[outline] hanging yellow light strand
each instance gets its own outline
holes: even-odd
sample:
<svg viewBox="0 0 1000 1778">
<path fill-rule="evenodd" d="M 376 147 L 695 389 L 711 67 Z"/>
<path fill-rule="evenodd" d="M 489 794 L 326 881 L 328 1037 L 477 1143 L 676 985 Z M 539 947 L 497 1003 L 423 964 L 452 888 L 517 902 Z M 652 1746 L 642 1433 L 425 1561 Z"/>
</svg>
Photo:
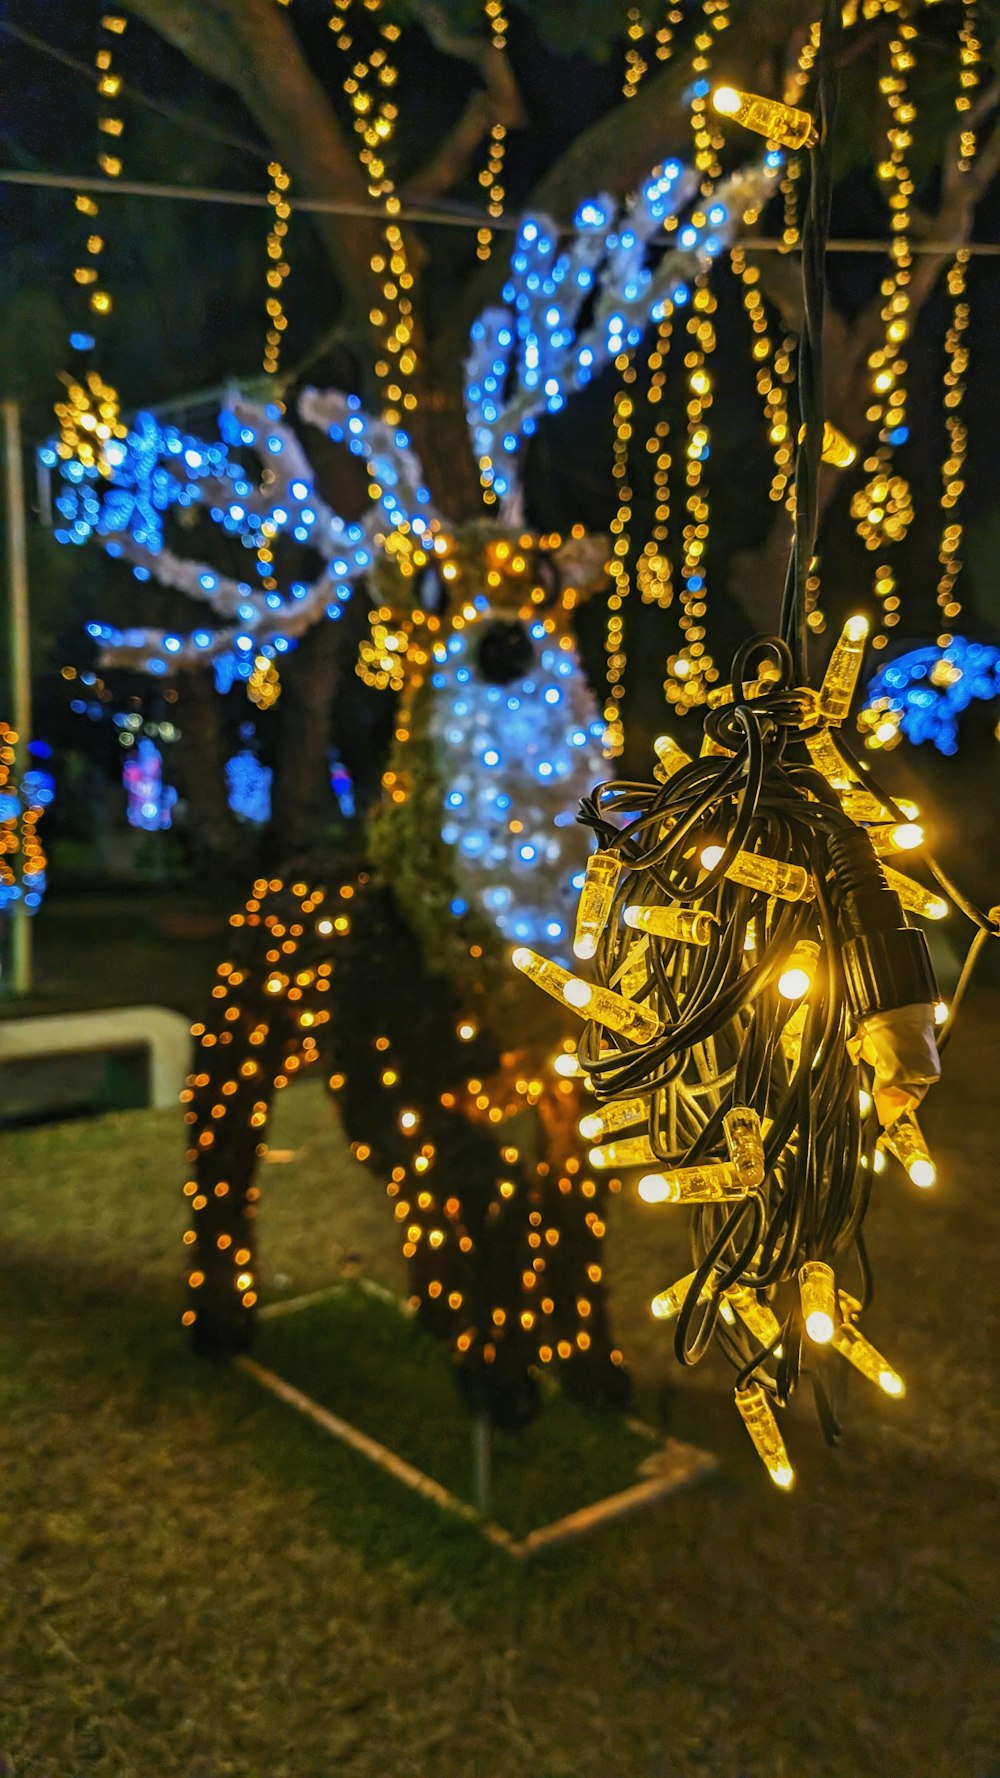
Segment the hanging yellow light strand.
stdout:
<svg viewBox="0 0 1000 1778">
<path fill-rule="evenodd" d="M 655 56 L 658 61 L 665 62 L 670 59 L 674 49 L 674 31 L 683 21 L 683 7 L 671 4 L 668 8 L 665 21 L 657 28 L 655 35 Z"/>
<path fill-rule="evenodd" d="M 62 373 L 61 380 L 66 386 L 66 397 L 54 405 L 60 433 L 57 449 L 61 458 L 74 459 L 107 475 L 111 470 L 104 451 L 111 438 L 124 438 L 126 430 L 121 421 L 119 393 L 90 365 L 78 373 Z M 115 103 L 121 91 L 121 77 L 114 65 L 115 49 L 128 24 L 124 16 L 111 13 L 101 15 L 96 59 L 98 102 L 97 167 L 110 180 L 122 176 L 120 145 L 124 124 Z M 87 293 L 88 325 L 94 325 L 113 313 L 112 297 L 100 275 L 100 261 L 107 243 L 98 225 L 100 207 L 92 196 L 80 191 L 74 198 L 75 210 L 85 221 L 85 255 L 74 271 L 74 283 Z M 83 364 L 96 346 L 91 332 L 80 329 L 70 334 L 70 346 Z"/>
<path fill-rule="evenodd" d="M 642 45 L 648 30 L 648 23 L 641 6 L 630 6 L 627 11 L 625 66 L 623 77 L 623 97 L 628 100 L 634 97 L 641 81 L 648 68 L 648 63 L 643 54 Z"/>
<path fill-rule="evenodd" d="M 704 196 L 710 195 L 713 181 L 721 176 L 720 152 L 724 142 L 715 113 L 709 102 L 710 73 L 715 36 L 729 25 L 729 0 L 704 0 L 704 26 L 696 35 L 694 41 L 695 54 L 692 61 L 692 71 L 695 77 L 691 105 L 691 121 L 695 167 L 702 175 L 701 191 Z"/>
<path fill-rule="evenodd" d="M 776 352 L 770 337 L 766 308 L 760 286 L 760 269 L 748 261 L 743 247 L 735 244 L 730 250 L 731 264 L 743 287 L 743 302 L 754 336 L 752 351 L 757 388 L 762 400 L 774 457 L 774 468 L 769 495 L 773 502 L 789 501 L 793 461 L 786 378 L 792 376 L 792 350 L 794 342 L 786 337 Z"/>
<path fill-rule="evenodd" d="M 948 448 L 942 466 L 942 500 L 943 524 L 938 558 L 941 572 L 936 595 L 942 629 L 937 638 L 940 647 L 948 647 L 953 639 L 953 627 L 962 610 L 955 591 L 961 565 L 962 522 L 954 515 L 964 489 L 964 474 L 968 437 L 961 410 L 967 384 L 968 350 L 965 338 L 970 312 L 966 298 L 969 249 L 960 248 L 948 275 L 947 287 L 952 303 L 952 316 L 945 343 L 946 359 L 943 399 Z M 963 21 L 960 33 L 959 90 L 955 102 L 960 124 L 972 103 L 971 92 L 979 84 L 981 48 L 977 29 L 976 0 L 964 0 Z M 970 129 L 960 129 L 957 168 L 963 178 L 970 172 L 977 148 L 976 132 Z"/>
<path fill-rule="evenodd" d="M 890 112 L 886 134 L 888 154 L 877 166 L 878 177 L 887 191 L 890 212 L 892 266 L 882 284 L 885 342 L 868 356 L 872 379 L 872 402 L 867 411 L 868 421 L 878 425 L 878 445 L 863 465 L 870 478 L 854 497 L 851 509 L 859 535 L 869 550 L 881 550 L 904 539 L 913 518 L 912 496 L 907 480 L 892 471 L 893 448 L 906 438 L 906 343 L 910 330 L 910 284 L 912 265 L 910 234 L 913 185 L 908 160 L 916 115 L 909 78 L 915 63 L 916 26 L 902 17 L 889 44 L 890 70 L 879 82 Z M 884 559 L 875 569 L 875 591 L 880 604 L 880 626 L 871 637 L 875 650 L 887 646 L 887 631 L 899 622 L 899 604 L 892 565 Z"/>
<path fill-rule="evenodd" d="M 669 305 L 658 325 L 655 341 L 648 358 L 649 382 L 647 389 L 647 402 L 651 411 L 652 423 L 646 442 L 646 450 L 654 459 L 653 475 L 654 521 L 651 534 L 637 563 L 636 578 L 643 602 L 667 608 L 672 600 L 672 581 L 669 548 L 670 495 L 669 478 L 671 464 L 669 420 L 662 407 L 667 363 L 673 332 L 673 310 Z"/>
<path fill-rule="evenodd" d="M 342 83 L 353 110 L 355 132 L 362 138 L 358 156 L 367 178 L 369 195 L 381 203 L 385 213 L 384 250 L 371 255 L 371 271 L 379 278 L 385 307 L 376 306 L 369 312 L 372 325 L 383 331 L 385 356 L 379 355 L 374 367 L 383 391 L 382 417 L 390 424 L 399 424 L 402 409 L 413 412 L 418 400 L 410 385 L 418 365 L 413 343 L 412 274 L 409 268 L 404 237 L 398 221 L 401 205 L 384 159 L 395 130 L 399 111 L 390 96 L 396 85 L 397 71 L 389 59 L 389 48 L 399 39 L 400 28 L 388 20 L 379 24 L 380 43 L 366 55 L 359 54 Z M 353 48 L 353 36 L 346 26 L 352 0 L 339 0 L 328 23 L 345 55 Z M 382 0 L 364 0 L 365 10 L 375 15 L 381 11 Z M 380 90 L 376 101 L 367 83 L 373 75 Z"/>
<path fill-rule="evenodd" d="M 273 215 L 266 243 L 268 265 L 265 275 L 265 339 L 262 361 L 263 370 L 271 377 L 278 377 L 283 339 L 287 324 L 281 292 L 291 269 L 285 255 L 291 207 L 288 197 L 290 178 L 280 162 L 272 160 L 267 168 L 271 184 L 267 196 Z M 280 674 L 273 660 L 266 653 L 257 653 L 246 688 L 248 700 L 263 712 L 272 707 L 281 696 Z M 275 577 L 273 545 L 278 528 L 272 519 L 266 518 L 262 521 L 256 553 L 261 588 L 268 593 L 277 590 L 278 583 Z M 277 390 L 270 398 L 282 413 L 285 406 Z M 272 472 L 264 470 L 263 485 L 273 478 Z"/>
<path fill-rule="evenodd" d="M 703 466 L 710 452 L 710 430 L 706 416 L 712 400 L 712 385 L 704 361 L 715 348 L 715 332 L 710 317 L 717 305 L 704 271 L 696 279 L 691 311 L 686 324 L 691 344 L 683 362 L 688 375 L 686 475 L 687 491 L 679 603 L 680 649 L 668 656 L 664 691 L 668 700 L 681 714 L 701 704 L 717 674 L 704 646 L 706 605 L 705 558 L 709 533 L 709 504 Z M 695 76 L 690 114 L 695 166 L 702 176 L 701 193 L 710 196 L 713 183 L 721 174 L 719 155 L 722 144 L 715 113 L 709 103 L 710 75 L 715 37 L 729 25 L 729 0 L 705 0 L 703 26 L 694 39 L 692 70 Z M 691 219 L 696 228 L 704 225 L 704 213 L 696 209 Z"/>
<path fill-rule="evenodd" d="M 491 126 L 489 142 L 487 165 L 479 174 L 479 183 L 488 193 L 488 213 L 494 221 L 502 218 L 504 211 L 505 191 L 503 180 L 507 131 L 506 125 L 497 117 Z M 506 51 L 508 24 L 503 8 L 502 0 L 485 0 L 484 10 L 491 33 L 493 52 L 501 55 Z M 484 224 L 477 232 L 477 257 L 483 261 L 489 260 L 492 248 L 493 230 Z"/>
<path fill-rule="evenodd" d="M 267 320 L 263 358 L 263 370 L 270 375 L 277 375 L 279 366 L 283 333 L 288 327 L 281 296 L 281 291 L 290 269 L 285 254 L 291 208 L 287 195 L 291 180 L 279 162 L 272 161 L 267 168 L 271 184 L 267 195 L 274 212 L 272 225 L 267 237 L 268 267 L 266 273 L 267 295 L 265 305 Z"/>
<path fill-rule="evenodd" d="M 691 312 L 686 323 L 690 344 L 684 359 L 688 388 L 686 470 L 687 491 L 679 597 L 681 609 L 679 619 L 682 640 L 680 649 L 668 657 L 664 689 L 667 699 L 681 715 L 704 703 L 708 688 L 718 675 L 705 646 L 707 599 L 706 570 L 710 508 L 704 468 L 711 449 L 711 432 L 708 417 L 713 398 L 713 384 L 705 363 L 716 347 L 715 329 L 711 318 L 717 305 L 704 272 L 696 280 Z"/>
<path fill-rule="evenodd" d="M 633 495 L 629 462 L 634 402 L 629 390 L 637 378 L 631 352 L 618 354 L 615 363 L 621 378 L 621 386 L 615 396 L 613 425 L 614 429 L 612 474 L 616 484 L 618 507 L 610 528 L 614 539 L 609 571 L 613 586 L 608 601 L 608 613 L 605 641 L 608 694 L 604 710 L 605 724 L 603 747 L 607 758 L 619 757 L 624 747 L 623 709 L 626 656 L 623 607 L 631 589 L 630 555 L 632 543 L 630 531 Z"/>
<path fill-rule="evenodd" d="M 790 152 L 786 156 L 780 187 L 783 203 L 782 252 L 790 252 L 798 245 L 800 236 L 798 214 L 799 210 L 798 191 L 802 168 L 802 157 Z M 790 107 L 799 107 L 814 66 L 819 45 L 820 25 L 818 20 L 811 25 L 799 54 L 795 68 L 790 71 L 784 83 L 783 102 Z"/>
</svg>

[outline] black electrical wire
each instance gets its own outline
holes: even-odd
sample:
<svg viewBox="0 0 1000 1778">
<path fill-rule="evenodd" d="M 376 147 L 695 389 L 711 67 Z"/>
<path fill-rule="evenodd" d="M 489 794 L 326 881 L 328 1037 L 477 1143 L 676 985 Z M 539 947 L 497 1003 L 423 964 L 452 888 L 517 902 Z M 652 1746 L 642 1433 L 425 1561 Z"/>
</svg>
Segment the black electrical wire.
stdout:
<svg viewBox="0 0 1000 1778">
<path fill-rule="evenodd" d="M 823 362 L 823 324 L 826 292 L 825 267 L 832 193 L 832 151 L 838 96 L 837 57 L 841 27 L 840 0 L 825 0 L 817 59 L 815 117 L 818 139 L 809 157 L 809 185 L 801 236 L 801 259 L 803 294 L 803 322 L 798 351 L 798 398 L 803 433 L 797 453 L 794 485 L 795 523 L 778 631 L 792 651 L 797 683 L 807 681 L 806 581 L 814 551 L 819 513 L 819 485 L 824 417 Z"/>
</svg>

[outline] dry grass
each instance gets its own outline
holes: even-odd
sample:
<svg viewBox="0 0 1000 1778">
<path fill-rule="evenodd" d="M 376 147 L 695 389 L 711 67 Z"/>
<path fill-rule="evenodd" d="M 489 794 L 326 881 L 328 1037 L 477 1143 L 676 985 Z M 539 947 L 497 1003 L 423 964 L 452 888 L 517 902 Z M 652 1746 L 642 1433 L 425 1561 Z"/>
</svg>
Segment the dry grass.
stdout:
<svg viewBox="0 0 1000 1778">
<path fill-rule="evenodd" d="M 616 1204 L 611 1256 L 622 1341 L 634 1356 L 643 1407 L 721 1456 L 721 1472 L 698 1489 L 521 1571 L 460 1526 L 451 1526 L 236 1375 L 189 1359 L 177 1326 L 179 1132 L 174 1114 L 134 1113 L 2 1138 L 3 1332 L 0 1342 L 0 1417 L 5 1453 L 0 1511 L 0 1770 L 9 1778 L 711 1778 L 999 1778 L 1000 1716 L 996 1692 L 996 1485 L 1000 1422 L 991 1367 L 998 1346 L 994 1257 L 999 1229 L 994 1099 L 1000 1048 L 995 1002 L 983 995 L 971 1010 L 926 1123 L 942 1163 L 938 1192 L 919 1196 L 887 1176 L 872 1218 L 871 1247 L 881 1287 L 871 1326 L 910 1380 L 908 1399 L 893 1405 L 852 1389 L 849 1444 L 823 1451 L 804 1400 L 788 1426 L 800 1482 L 788 1499 L 770 1490 L 713 1374 L 677 1378 L 643 1307 L 651 1288 L 683 1268 L 679 1224 Z M 295 1164 L 267 1168 L 263 1228 L 265 1266 L 287 1291 L 326 1282 L 347 1262 L 393 1286 L 401 1279 L 378 1188 L 349 1160 L 319 1098 L 306 1087 L 286 1097 L 274 1143 L 303 1149 Z M 546 1450 L 555 1494 L 574 1463 L 563 1429 Z M 610 1461 L 603 1430 L 577 1467 Z M 425 1399 L 446 1411 L 436 1368 Z"/>
</svg>

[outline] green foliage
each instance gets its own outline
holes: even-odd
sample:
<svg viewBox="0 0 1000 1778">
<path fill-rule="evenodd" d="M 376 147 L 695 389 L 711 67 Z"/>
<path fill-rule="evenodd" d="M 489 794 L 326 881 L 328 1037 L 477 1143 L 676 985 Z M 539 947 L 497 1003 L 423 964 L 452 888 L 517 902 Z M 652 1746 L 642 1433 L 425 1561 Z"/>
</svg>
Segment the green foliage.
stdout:
<svg viewBox="0 0 1000 1778">
<path fill-rule="evenodd" d="M 7 262 L 0 284 L 0 398 L 17 400 L 22 405 L 39 404 L 48 423 L 43 404 L 57 393 L 57 375 L 65 355 L 66 321 L 64 313 L 49 284 L 39 283 L 37 260 L 31 268 L 21 254 Z"/>
</svg>

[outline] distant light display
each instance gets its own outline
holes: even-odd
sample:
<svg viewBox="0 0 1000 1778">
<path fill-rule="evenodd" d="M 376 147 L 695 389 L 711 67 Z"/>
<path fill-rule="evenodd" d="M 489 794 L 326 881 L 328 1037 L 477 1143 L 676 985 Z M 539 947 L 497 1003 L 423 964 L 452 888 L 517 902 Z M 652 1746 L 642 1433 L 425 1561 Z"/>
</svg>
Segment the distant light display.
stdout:
<svg viewBox="0 0 1000 1778">
<path fill-rule="evenodd" d="M 126 813 L 129 824 L 144 831 L 153 832 L 165 830 L 171 826 L 173 808 L 177 798 L 177 790 L 163 783 L 162 770 L 162 758 L 158 748 L 149 738 L 143 737 L 138 742 L 135 752 L 128 755 L 123 764 L 123 782 L 126 793 Z"/>
<path fill-rule="evenodd" d="M 330 757 L 330 785 L 338 803 L 341 815 L 346 819 L 352 819 L 356 812 L 356 805 L 352 778 L 347 768 L 337 754 L 333 752 Z"/>
<path fill-rule="evenodd" d="M 246 749 L 229 759 L 225 768 L 228 802 L 237 818 L 254 825 L 264 825 L 269 821 L 271 814 L 272 769 L 262 764 L 252 750 Z"/>
<path fill-rule="evenodd" d="M 956 636 L 945 649 L 932 645 L 902 654 L 880 670 L 867 687 L 860 723 L 870 748 L 893 747 L 903 735 L 914 745 L 929 742 L 947 756 L 958 752 L 958 719 L 973 700 L 1000 700 L 1000 648 Z"/>
<path fill-rule="evenodd" d="M 38 834 L 38 824 L 45 809 L 53 801 L 55 790 L 54 780 L 48 771 L 33 767 L 24 773 L 19 784 L 13 777 L 17 733 L 6 724 L 0 721 L 0 913 L 20 903 L 33 914 L 40 907 L 46 886 L 46 858 Z M 37 743 L 29 750 L 42 758 L 43 743 Z"/>
</svg>

